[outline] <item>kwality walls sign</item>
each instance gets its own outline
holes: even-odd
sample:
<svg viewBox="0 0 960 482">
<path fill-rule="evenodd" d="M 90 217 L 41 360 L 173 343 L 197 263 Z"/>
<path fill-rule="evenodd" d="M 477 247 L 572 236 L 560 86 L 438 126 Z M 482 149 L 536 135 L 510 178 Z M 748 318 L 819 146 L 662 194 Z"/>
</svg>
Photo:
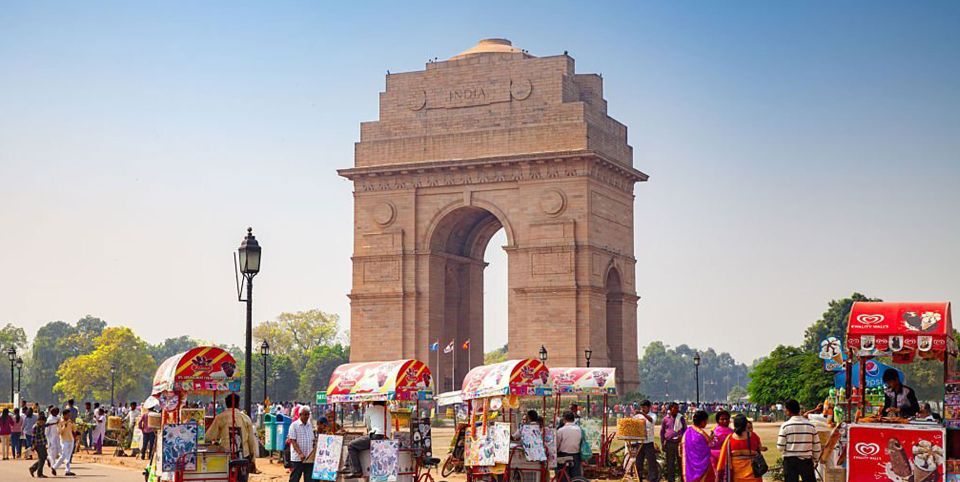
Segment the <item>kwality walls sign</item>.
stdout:
<svg viewBox="0 0 960 482">
<path fill-rule="evenodd" d="M 848 482 L 875 482 L 885 480 L 896 481 L 939 482 L 944 480 L 945 469 L 944 444 L 945 432 L 942 427 L 934 426 L 927 427 L 923 426 L 872 424 L 850 426 L 847 453 Z"/>
</svg>

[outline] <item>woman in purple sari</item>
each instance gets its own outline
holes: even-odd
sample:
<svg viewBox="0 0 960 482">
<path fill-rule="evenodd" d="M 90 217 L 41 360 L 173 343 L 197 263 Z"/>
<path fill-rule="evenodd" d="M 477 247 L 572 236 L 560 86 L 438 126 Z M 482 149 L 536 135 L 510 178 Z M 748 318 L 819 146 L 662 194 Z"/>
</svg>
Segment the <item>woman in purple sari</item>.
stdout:
<svg viewBox="0 0 960 482">
<path fill-rule="evenodd" d="M 711 462 L 711 448 L 712 436 L 705 429 L 708 419 L 707 413 L 703 411 L 697 411 L 693 417 L 693 424 L 684 432 L 682 446 L 683 459 L 682 468 L 685 482 L 715 482 L 714 466 Z"/>
<path fill-rule="evenodd" d="M 722 410 L 716 413 L 715 418 L 717 424 L 712 433 L 711 453 L 712 465 L 716 466 L 720 456 L 720 452 L 724 442 L 734 431 L 730 428 L 731 417 L 730 413 L 724 410 Z"/>
</svg>

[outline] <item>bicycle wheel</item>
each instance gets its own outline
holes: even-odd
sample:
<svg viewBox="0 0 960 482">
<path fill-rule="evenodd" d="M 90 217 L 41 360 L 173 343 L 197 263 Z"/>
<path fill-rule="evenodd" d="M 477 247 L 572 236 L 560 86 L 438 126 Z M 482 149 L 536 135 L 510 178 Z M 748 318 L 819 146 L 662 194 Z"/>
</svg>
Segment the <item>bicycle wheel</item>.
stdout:
<svg viewBox="0 0 960 482">
<path fill-rule="evenodd" d="M 457 465 L 452 456 L 448 456 L 441 469 L 441 473 L 443 477 L 448 477 L 456 471 L 456 465 Z"/>
</svg>

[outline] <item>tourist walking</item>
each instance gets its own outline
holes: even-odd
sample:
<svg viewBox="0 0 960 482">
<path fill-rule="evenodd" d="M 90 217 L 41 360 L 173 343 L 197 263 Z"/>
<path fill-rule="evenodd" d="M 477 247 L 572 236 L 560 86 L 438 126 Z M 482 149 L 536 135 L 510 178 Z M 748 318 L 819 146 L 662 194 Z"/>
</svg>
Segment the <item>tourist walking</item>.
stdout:
<svg viewBox="0 0 960 482">
<path fill-rule="evenodd" d="M 10 445 L 13 420 L 8 408 L 4 408 L 0 414 L 0 452 L 2 452 L 2 460 L 8 460 L 11 449 Z"/>
<path fill-rule="evenodd" d="M 103 439 L 105 434 L 105 426 L 106 416 L 103 408 L 102 407 L 97 410 L 94 420 L 95 424 L 91 436 L 96 455 L 102 454 Z"/>
<path fill-rule="evenodd" d="M 13 422 L 11 426 L 11 443 L 14 460 L 22 457 L 22 449 L 21 447 L 22 443 L 23 421 L 19 408 L 14 408 L 12 418 L 13 418 Z"/>
<path fill-rule="evenodd" d="M 37 423 L 37 416 L 33 411 L 32 407 L 25 408 L 24 416 L 23 429 L 22 433 L 25 438 L 23 445 L 24 445 L 24 459 L 32 459 L 33 447 L 34 429 Z"/>
<path fill-rule="evenodd" d="M 288 482 L 299 482 L 302 477 L 303 482 L 312 481 L 313 464 L 315 445 L 315 436 L 313 428 L 309 425 L 309 419 L 311 414 L 309 406 L 301 406 L 298 412 L 298 418 L 289 426 L 287 439 L 291 446 L 290 457 L 293 467 Z"/>
<path fill-rule="evenodd" d="M 40 478 L 46 478 L 42 471 L 47 462 L 46 418 L 43 412 L 40 412 L 34 425 L 32 433 L 32 438 L 33 448 L 37 455 L 36 461 L 28 468 L 32 478 L 35 475 Z"/>
<path fill-rule="evenodd" d="M 53 468 L 53 463 L 58 459 L 61 452 L 61 446 L 60 433 L 58 427 L 60 420 L 60 409 L 52 405 L 49 409 L 49 415 L 46 419 L 44 426 L 46 431 L 45 435 L 47 440 L 47 458 L 51 467 L 53 475 L 56 475 L 56 471 Z"/>
<path fill-rule="evenodd" d="M 719 459 L 721 448 L 726 440 L 734 431 L 730 428 L 731 417 L 730 413 L 724 410 L 716 412 L 715 419 L 717 424 L 712 433 L 713 439 L 711 446 L 712 465 L 716 466 Z"/>
<path fill-rule="evenodd" d="M 683 477 L 686 482 L 715 482 L 715 472 L 714 467 L 711 463 L 711 453 L 710 446 L 713 438 L 706 430 L 709 417 L 705 411 L 697 410 L 693 416 L 693 424 L 684 432 L 682 445 L 683 451 Z"/>
<path fill-rule="evenodd" d="M 646 480 L 650 482 L 658 482 L 660 477 L 660 470 L 657 455 L 658 451 L 655 444 L 656 432 L 656 414 L 652 412 L 652 403 L 648 400 L 643 400 L 640 405 L 640 411 L 635 417 L 645 419 L 645 432 L 636 462 L 637 466 L 637 473 L 642 480 L 645 466 L 646 468 Z"/>
<path fill-rule="evenodd" d="M 664 473 L 665 479 L 669 482 L 674 482 L 680 470 L 680 445 L 681 439 L 687 427 L 685 418 L 680 412 L 679 404 L 675 403 L 671 403 L 668 408 L 668 413 L 664 416 L 661 426 L 660 434 L 661 444 L 665 454 L 665 462 Z"/>
<path fill-rule="evenodd" d="M 149 415 L 152 410 L 143 410 L 139 422 L 139 427 L 142 433 L 142 442 L 140 452 L 140 456 L 141 460 L 153 460 L 156 444 L 156 434 L 155 429 L 149 426 Z"/>
<path fill-rule="evenodd" d="M 64 474 L 68 476 L 74 476 L 71 470 L 71 460 L 75 445 L 74 433 L 77 429 L 73 417 L 73 411 L 69 410 L 65 410 L 62 415 L 62 419 L 59 422 L 57 428 L 60 440 L 60 452 L 58 457 L 51 467 L 53 474 L 56 475 L 56 470 L 65 465 L 66 470 Z"/>
<path fill-rule="evenodd" d="M 748 419 L 741 414 L 735 417 L 733 423 L 733 431 L 721 447 L 719 459 L 716 468 L 719 479 L 724 482 L 762 482 L 762 478 L 755 474 L 753 468 L 753 461 L 756 456 L 766 449 L 759 438 L 749 427 Z"/>
<path fill-rule="evenodd" d="M 800 415 L 800 404 L 795 400 L 789 400 L 783 405 L 789 419 L 781 425 L 778 437 L 777 446 L 783 457 L 784 482 L 796 482 L 800 480 L 804 482 L 815 482 L 815 461 L 819 460 L 821 449 L 820 441 L 815 426 L 805 418 Z"/>
</svg>

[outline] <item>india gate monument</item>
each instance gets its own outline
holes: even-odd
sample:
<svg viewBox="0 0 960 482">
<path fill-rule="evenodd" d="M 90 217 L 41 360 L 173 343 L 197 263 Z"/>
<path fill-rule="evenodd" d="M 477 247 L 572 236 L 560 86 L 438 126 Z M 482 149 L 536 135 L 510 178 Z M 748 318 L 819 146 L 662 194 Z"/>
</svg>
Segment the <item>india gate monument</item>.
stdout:
<svg viewBox="0 0 960 482">
<path fill-rule="evenodd" d="M 584 366 L 584 349 L 592 348 L 591 366 L 615 366 L 620 393 L 638 390 L 638 363 L 633 206 L 635 184 L 648 178 L 634 167 L 626 127 L 608 115 L 600 75 L 576 72 L 574 59 L 566 54 L 536 57 L 502 39 L 489 39 L 449 59 L 427 63 L 425 70 L 388 74 L 379 99 L 379 120 L 361 123 L 360 140 L 355 146 L 355 166 L 338 173 L 354 182 L 354 241 L 351 301 L 351 360 L 355 361 L 415 358 L 429 363 L 440 392 L 459 385 L 470 367 L 483 365 L 483 302 L 484 252 L 495 232 L 505 230 L 508 265 L 508 357 L 537 358 L 541 344 L 549 350 L 548 366 Z M 441 349 L 452 339 L 458 345 L 468 338 L 475 348 L 469 352 L 457 348 L 455 378 L 450 356 L 442 355 L 439 367 L 429 345 L 439 340 Z"/>
</svg>

